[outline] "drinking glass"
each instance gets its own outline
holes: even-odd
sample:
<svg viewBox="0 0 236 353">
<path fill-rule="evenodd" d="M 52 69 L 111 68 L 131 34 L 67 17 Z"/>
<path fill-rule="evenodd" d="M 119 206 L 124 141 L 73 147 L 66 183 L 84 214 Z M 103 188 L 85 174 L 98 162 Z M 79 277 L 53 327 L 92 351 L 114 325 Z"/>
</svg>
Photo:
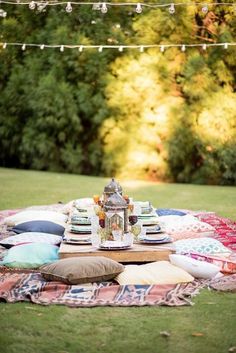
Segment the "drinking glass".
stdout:
<svg viewBox="0 0 236 353">
<path fill-rule="evenodd" d="M 132 225 L 136 224 L 138 220 L 138 216 L 136 215 L 130 215 L 129 218 L 129 223 Z"/>
</svg>

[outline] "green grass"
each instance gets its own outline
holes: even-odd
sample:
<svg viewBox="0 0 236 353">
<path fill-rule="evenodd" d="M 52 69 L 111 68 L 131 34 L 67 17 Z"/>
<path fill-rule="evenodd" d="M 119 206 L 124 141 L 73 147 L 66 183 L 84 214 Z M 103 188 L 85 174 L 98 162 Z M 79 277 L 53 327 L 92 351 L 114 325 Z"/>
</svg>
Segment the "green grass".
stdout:
<svg viewBox="0 0 236 353">
<path fill-rule="evenodd" d="M 55 203 L 59 201 L 65 202 L 82 197 L 90 197 L 94 194 L 102 193 L 104 186 L 111 180 L 106 178 L 44 172 L 7 169 L 0 168 L 0 209 L 15 208 L 36 205 Z M 168 207 L 183 208 L 195 210 L 201 210 L 214 211 L 221 215 L 236 219 L 236 188 L 227 186 L 213 186 L 182 184 L 171 184 L 135 181 L 120 181 L 124 191 L 128 194 L 136 199 L 143 200 L 150 200 L 155 207 Z"/>
<path fill-rule="evenodd" d="M 183 353 L 221 353 L 228 352 L 229 348 L 236 345 L 235 329 L 236 325 L 236 311 L 235 306 L 236 294 L 215 292 L 204 290 L 194 300 L 195 306 L 172 308 L 165 307 L 121 308 L 79 308 L 73 309 L 62 306 L 51 306 L 47 307 L 35 305 L 28 303 L 0 304 L 0 352 L 7 353 L 91 353 L 95 352 L 132 353 Z M 4 169 L 0 169 L 0 209 L 20 208 L 26 206 L 66 202 L 79 197 L 87 197 L 97 193 L 101 193 L 108 179 L 92 177 L 52 173 Z M 236 219 L 236 189 L 232 187 L 207 186 L 174 184 L 163 184 L 133 181 L 122 181 L 121 184 L 126 193 L 139 200 L 149 200 L 157 207 L 173 207 L 214 211 L 221 215 Z M 164 337 L 160 335 L 160 331 L 169 331 L 170 337 Z"/>
</svg>

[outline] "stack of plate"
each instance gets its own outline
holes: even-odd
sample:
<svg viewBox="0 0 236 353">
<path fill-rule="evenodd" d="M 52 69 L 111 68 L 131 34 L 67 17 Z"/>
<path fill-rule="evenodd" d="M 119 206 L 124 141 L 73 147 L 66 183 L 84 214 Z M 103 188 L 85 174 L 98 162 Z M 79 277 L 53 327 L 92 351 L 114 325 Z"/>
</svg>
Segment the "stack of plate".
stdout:
<svg viewBox="0 0 236 353">
<path fill-rule="evenodd" d="M 139 242 L 143 244 L 149 244 L 156 245 L 161 244 L 168 243 L 172 242 L 172 240 L 168 234 L 164 233 L 157 235 L 146 235 L 142 237 L 139 238 Z"/>
<path fill-rule="evenodd" d="M 78 215 L 74 214 L 76 215 L 72 215 L 70 222 L 73 225 L 91 225 L 91 221 L 90 218 L 86 217 L 82 217 Z"/>
<path fill-rule="evenodd" d="M 91 234 L 91 225 L 77 225 L 71 224 L 68 229 L 69 232 L 79 234 Z"/>
<path fill-rule="evenodd" d="M 105 242 L 99 245 L 99 249 L 104 250 L 112 250 L 110 251 L 117 250 L 126 250 L 131 248 L 131 245 L 128 244 L 124 242 L 120 241 L 105 241 Z"/>
<path fill-rule="evenodd" d="M 65 237 L 63 240 L 64 243 L 74 245 L 90 245 L 91 243 L 91 239 L 87 237 L 85 238 L 77 237 L 79 238 L 73 237 L 68 237 L 70 238 Z"/>
</svg>

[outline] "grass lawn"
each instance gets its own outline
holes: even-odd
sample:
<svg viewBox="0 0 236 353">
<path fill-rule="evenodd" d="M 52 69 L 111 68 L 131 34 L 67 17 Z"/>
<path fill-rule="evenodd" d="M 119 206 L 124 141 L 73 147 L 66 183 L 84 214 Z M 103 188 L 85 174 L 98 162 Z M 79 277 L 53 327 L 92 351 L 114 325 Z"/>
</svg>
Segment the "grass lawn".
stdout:
<svg viewBox="0 0 236 353">
<path fill-rule="evenodd" d="M 184 353 L 221 353 L 228 352 L 231 347 L 236 347 L 236 294 L 215 292 L 204 290 L 194 300 L 195 306 L 172 308 L 167 307 L 119 308 L 79 308 L 73 309 L 62 306 L 51 306 L 47 307 L 25 303 L 10 304 L 0 303 L 0 353 L 91 353 L 95 352 L 132 353 Z M 101 192 L 110 179 L 82 176 L 42 172 L 4 169 L 0 167 L 0 209 L 19 208 L 34 205 L 51 204 L 59 201 L 66 202 L 76 198 L 91 196 Z M 173 207 L 214 211 L 221 215 L 236 219 L 236 188 L 231 187 L 152 183 L 136 181 L 120 181 L 125 192 L 136 199 L 143 200 L 150 200 L 155 207 Z M 171 335 L 167 337 L 160 335 L 160 331 L 168 331 Z"/>
</svg>

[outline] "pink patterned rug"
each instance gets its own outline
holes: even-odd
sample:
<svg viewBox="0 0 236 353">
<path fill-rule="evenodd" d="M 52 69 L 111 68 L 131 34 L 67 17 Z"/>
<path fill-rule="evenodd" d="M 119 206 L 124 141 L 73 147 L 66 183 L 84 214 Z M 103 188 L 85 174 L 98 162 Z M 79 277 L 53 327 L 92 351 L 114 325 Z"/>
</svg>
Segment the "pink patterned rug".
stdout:
<svg viewBox="0 0 236 353">
<path fill-rule="evenodd" d="M 161 305 L 170 306 L 177 306 L 192 305 L 191 298 L 200 292 L 198 291 L 205 286 L 206 281 L 195 281 L 186 284 L 170 285 L 127 285 L 123 286 L 110 282 L 83 284 L 85 285 L 67 285 L 60 282 L 46 282 L 39 273 L 17 273 L 4 271 L 4 273 L 0 278 L 0 300 L 10 303 L 25 301 L 43 305 L 58 304 L 73 307 L 115 306 L 157 306 Z"/>
<path fill-rule="evenodd" d="M 198 219 L 209 224 L 215 228 L 215 233 L 214 238 L 218 240 L 224 245 L 232 250 L 236 252 L 236 222 L 226 218 L 215 215 L 217 214 L 207 213 L 200 213 L 196 215 Z"/>
</svg>

